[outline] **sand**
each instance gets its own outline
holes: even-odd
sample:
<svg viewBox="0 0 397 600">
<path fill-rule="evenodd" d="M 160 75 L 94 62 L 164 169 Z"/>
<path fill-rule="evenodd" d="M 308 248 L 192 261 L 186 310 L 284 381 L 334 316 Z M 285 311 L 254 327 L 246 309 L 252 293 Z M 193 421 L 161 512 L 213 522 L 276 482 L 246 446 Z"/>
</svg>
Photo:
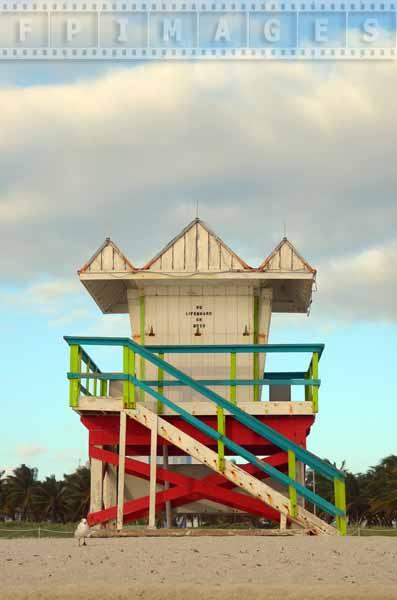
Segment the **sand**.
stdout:
<svg viewBox="0 0 397 600">
<path fill-rule="evenodd" d="M 318 600 L 345 599 L 397 600 L 397 538 L 321 538 L 300 536 L 283 538 L 228 537 L 222 538 L 154 538 L 90 539 L 87 546 L 78 548 L 75 539 L 0 540 L 0 599 L 80 600 L 128 599 L 153 600 L 257 600 Z"/>
</svg>

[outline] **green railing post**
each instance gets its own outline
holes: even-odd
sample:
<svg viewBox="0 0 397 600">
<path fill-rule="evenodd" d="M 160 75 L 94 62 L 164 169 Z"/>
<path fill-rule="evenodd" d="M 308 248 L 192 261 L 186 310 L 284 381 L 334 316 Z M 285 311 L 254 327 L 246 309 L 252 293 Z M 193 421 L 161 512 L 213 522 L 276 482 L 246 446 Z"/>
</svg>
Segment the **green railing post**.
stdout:
<svg viewBox="0 0 397 600">
<path fill-rule="evenodd" d="M 345 482 L 339 479 L 335 478 L 334 481 L 335 506 L 344 512 L 346 514 L 343 516 L 336 516 L 336 526 L 341 536 L 347 536 L 347 529 L 346 506 L 346 495 Z"/>
<path fill-rule="evenodd" d="M 101 379 L 100 382 L 100 396 L 103 397 L 107 397 L 107 390 L 108 384 L 107 380 L 103 379 Z M 110 386 L 110 381 L 109 384 Z"/>
<path fill-rule="evenodd" d="M 130 350 L 127 346 L 123 346 L 123 371 L 124 375 L 129 375 L 129 354 Z M 127 408 L 129 404 L 129 394 L 130 390 L 129 381 L 125 380 L 123 383 L 123 404 L 124 408 Z"/>
<path fill-rule="evenodd" d="M 253 338 L 253 342 L 255 345 L 258 344 L 259 338 L 259 297 L 254 295 L 253 313 L 254 333 Z M 253 356 L 253 379 L 258 381 L 259 377 L 259 354 L 255 352 Z M 254 386 L 254 401 L 260 401 L 260 387 L 257 383 Z"/>
<path fill-rule="evenodd" d="M 289 485 L 290 513 L 292 517 L 296 517 L 298 515 L 297 492 L 294 486 Z M 288 450 L 288 474 L 291 480 L 296 480 L 296 458 L 295 454 L 293 450 Z"/>
<path fill-rule="evenodd" d="M 230 379 L 234 381 L 236 380 L 237 368 L 237 357 L 236 352 L 231 352 L 230 365 Z M 237 405 L 237 388 L 235 382 L 234 384 L 232 383 L 230 387 L 230 400 L 233 404 Z"/>
<path fill-rule="evenodd" d="M 139 297 L 140 311 L 140 344 L 143 346 L 145 343 L 145 299 L 144 295 Z M 145 378 L 145 360 L 143 356 L 140 356 L 140 377 L 143 381 Z M 145 392 L 141 388 L 140 393 L 140 399 L 143 403 L 145 399 Z"/>
<path fill-rule="evenodd" d="M 73 373 L 81 373 L 81 347 L 78 345 L 70 345 L 70 371 Z M 78 407 L 79 397 L 80 393 L 81 379 L 71 379 L 69 383 L 69 403 L 71 407 Z"/>
<path fill-rule="evenodd" d="M 95 378 L 93 381 L 93 394 L 95 398 L 97 395 L 97 381 L 99 381 Z M 99 372 L 95 370 L 94 372 L 97 373 Z"/>
<path fill-rule="evenodd" d="M 85 383 L 85 387 L 88 395 L 89 395 L 90 389 L 90 379 L 88 378 L 86 378 Z M 90 362 L 89 358 L 87 358 L 86 365 L 86 373 L 89 374 L 90 372 Z"/>
<path fill-rule="evenodd" d="M 135 377 L 136 373 L 135 362 L 135 353 L 134 351 L 130 349 L 129 364 L 129 372 L 130 376 Z M 132 382 L 130 382 L 130 393 L 129 408 L 134 409 L 136 404 L 135 391 L 135 384 Z"/>
<path fill-rule="evenodd" d="M 312 379 L 319 379 L 319 372 L 318 367 L 319 357 L 318 352 L 313 352 L 311 373 Z M 313 412 L 318 413 L 318 385 L 312 385 L 312 396 Z"/>
<path fill-rule="evenodd" d="M 305 394 L 305 400 L 306 402 L 310 402 L 311 401 L 310 386 L 306 384 L 305 384 L 304 388 Z M 305 373 L 304 378 L 305 379 L 310 379 L 311 377 L 311 364 L 308 371 L 308 372 Z"/>
<path fill-rule="evenodd" d="M 158 388 L 158 393 L 162 395 L 164 394 L 164 387 L 163 383 L 164 379 L 164 373 L 163 369 L 159 368 L 158 369 L 158 379 L 159 383 Z M 158 414 L 162 414 L 164 406 L 162 402 L 158 401 L 157 406 Z M 164 360 L 164 353 L 159 353 L 159 357 L 163 360 Z"/>
<path fill-rule="evenodd" d="M 223 440 L 218 440 L 217 444 L 218 454 L 218 467 L 220 471 L 224 472 L 225 462 L 225 453 L 224 448 L 225 448 Z M 223 437 L 225 434 L 225 421 L 224 410 L 221 406 L 217 406 L 217 427 L 218 431 Z"/>
<path fill-rule="evenodd" d="M 124 374 L 132 377 L 135 376 L 135 353 L 127 346 L 123 346 L 123 372 Z M 133 382 L 127 380 L 123 382 L 123 402 L 124 408 L 135 408 L 135 386 Z"/>
</svg>

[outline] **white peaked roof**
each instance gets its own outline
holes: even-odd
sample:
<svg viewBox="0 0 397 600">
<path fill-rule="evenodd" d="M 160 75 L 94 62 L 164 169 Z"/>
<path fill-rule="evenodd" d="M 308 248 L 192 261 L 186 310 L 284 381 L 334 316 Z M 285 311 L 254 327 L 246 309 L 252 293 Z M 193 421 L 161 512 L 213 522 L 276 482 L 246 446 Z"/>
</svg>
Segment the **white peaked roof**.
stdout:
<svg viewBox="0 0 397 600">
<path fill-rule="evenodd" d="M 89 260 L 83 266 L 78 272 L 79 274 L 84 273 L 91 273 L 110 272 L 115 271 L 120 272 L 127 271 L 132 272 L 135 270 L 133 266 L 117 246 L 110 238 L 106 238 L 105 242 L 100 247 Z"/>
<path fill-rule="evenodd" d="M 298 252 L 291 242 L 285 237 L 284 237 L 278 245 L 264 261 L 259 267 L 259 270 L 270 272 L 305 272 L 315 274 L 316 270 L 307 263 Z"/>
<path fill-rule="evenodd" d="M 231 270 L 253 270 L 239 256 L 224 243 L 222 239 L 218 236 L 200 219 L 196 218 L 188 225 L 142 268 L 146 270 L 168 272 L 201 272 Z"/>
<path fill-rule="evenodd" d="M 134 266 L 109 237 L 92 257 L 78 272 L 81 281 L 104 313 L 121 313 L 128 312 L 127 289 L 142 289 L 146 286 L 181 285 L 219 285 L 223 283 L 252 285 L 258 288 L 271 288 L 273 292 L 273 312 L 307 312 L 311 302 L 312 286 L 317 271 L 305 261 L 287 238 L 283 239 L 264 262 L 257 268 L 251 267 L 231 249 L 201 220 L 196 218 L 188 225 L 145 265 L 140 268 Z"/>
</svg>

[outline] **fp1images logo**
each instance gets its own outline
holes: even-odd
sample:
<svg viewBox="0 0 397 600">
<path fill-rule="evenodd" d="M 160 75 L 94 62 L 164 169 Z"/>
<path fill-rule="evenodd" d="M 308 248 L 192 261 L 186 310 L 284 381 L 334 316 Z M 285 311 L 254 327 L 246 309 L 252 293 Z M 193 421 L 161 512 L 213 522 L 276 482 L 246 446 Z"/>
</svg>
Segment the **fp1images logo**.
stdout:
<svg viewBox="0 0 397 600">
<path fill-rule="evenodd" d="M 55 2 L 50 4 L 0 4 L 0 59 L 33 60 L 167 60 L 171 59 L 186 60 L 237 59 L 266 60 L 312 60 L 393 59 L 396 55 L 396 8 L 394 4 L 334 3 L 328 5 L 301 2 L 279 3 L 180 3 L 96 3 L 68 4 Z"/>
</svg>

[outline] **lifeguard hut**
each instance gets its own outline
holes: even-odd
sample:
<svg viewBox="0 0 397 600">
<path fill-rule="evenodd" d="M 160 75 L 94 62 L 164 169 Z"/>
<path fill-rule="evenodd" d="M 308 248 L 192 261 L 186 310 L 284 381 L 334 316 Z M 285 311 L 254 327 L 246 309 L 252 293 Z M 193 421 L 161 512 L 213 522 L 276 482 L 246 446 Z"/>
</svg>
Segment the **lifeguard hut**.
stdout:
<svg viewBox="0 0 397 600">
<path fill-rule="evenodd" d="M 319 365 L 323 344 L 268 344 L 272 312 L 307 313 L 310 307 L 316 272 L 285 237 L 258 267 L 249 266 L 198 217 L 144 266 L 137 268 L 109 238 L 78 272 L 81 281 L 104 314 L 128 313 L 131 330 L 125 338 L 66 337 L 70 350 L 70 404 L 88 430 L 91 471 L 91 498 L 89 523 L 122 529 L 124 524 L 149 515 L 149 526 L 154 528 L 157 516 L 164 510 L 170 527 L 172 511 L 208 512 L 241 511 L 279 523 L 281 529 L 297 527 L 316 534 L 346 533 L 346 516 L 344 474 L 307 450 L 307 438 L 318 411 Z M 266 361 L 274 354 L 309 356 L 308 364 L 301 370 L 269 371 Z M 305 481 L 306 467 L 333 481 L 335 494 L 334 501 L 320 497 Z M 101 370 L 93 353 L 98 346 L 115 347 L 120 356 L 120 370 L 109 372 Z M 304 397 L 296 401 L 294 394 L 297 388 L 304 389 Z M 308 508 L 316 506 L 318 515 Z"/>
</svg>

